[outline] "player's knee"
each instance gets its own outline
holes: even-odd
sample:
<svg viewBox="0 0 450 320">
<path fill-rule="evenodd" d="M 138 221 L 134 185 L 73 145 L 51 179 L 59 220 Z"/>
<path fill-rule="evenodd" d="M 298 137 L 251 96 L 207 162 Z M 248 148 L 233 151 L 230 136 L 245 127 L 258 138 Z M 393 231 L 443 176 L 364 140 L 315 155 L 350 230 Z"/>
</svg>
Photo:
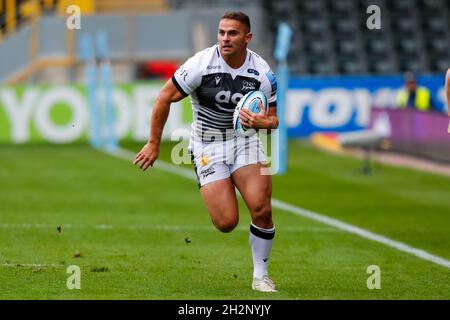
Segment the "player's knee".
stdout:
<svg viewBox="0 0 450 320">
<path fill-rule="evenodd" d="M 272 209 L 270 203 L 266 204 L 265 204 L 255 207 L 252 211 L 252 215 L 253 221 L 258 222 L 260 226 L 261 225 L 270 225 L 272 222 Z"/>
<path fill-rule="evenodd" d="M 220 231 L 225 233 L 229 233 L 230 232 L 237 226 L 238 222 L 238 218 L 221 218 L 223 219 L 219 219 L 213 220 L 213 222 L 214 226 Z"/>
</svg>

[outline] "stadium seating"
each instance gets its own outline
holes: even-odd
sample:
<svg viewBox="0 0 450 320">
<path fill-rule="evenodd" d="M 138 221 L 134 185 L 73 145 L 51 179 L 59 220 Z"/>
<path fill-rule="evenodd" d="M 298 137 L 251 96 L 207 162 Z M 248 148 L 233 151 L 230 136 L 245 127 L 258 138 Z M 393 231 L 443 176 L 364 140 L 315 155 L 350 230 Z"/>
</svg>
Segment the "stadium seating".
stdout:
<svg viewBox="0 0 450 320">
<path fill-rule="evenodd" d="M 281 21 L 287 22 L 294 29 L 294 37 L 288 60 L 292 74 L 394 74 L 409 70 L 424 73 L 443 73 L 450 65 L 450 26 L 448 17 L 450 16 L 450 0 L 281 0 L 275 1 L 261 0 L 269 23 L 269 30 L 275 35 L 277 24 Z M 370 16 L 366 12 L 368 5 L 378 5 L 381 10 L 381 30 L 369 30 L 366 25 L 366 19 Z"/>
</svg>

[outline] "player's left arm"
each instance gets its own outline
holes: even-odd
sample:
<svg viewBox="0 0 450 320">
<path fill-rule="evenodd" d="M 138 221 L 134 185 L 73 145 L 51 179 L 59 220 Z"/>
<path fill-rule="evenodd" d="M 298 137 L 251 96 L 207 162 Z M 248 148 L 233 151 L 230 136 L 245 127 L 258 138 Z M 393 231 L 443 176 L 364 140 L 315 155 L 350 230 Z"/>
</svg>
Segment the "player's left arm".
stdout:
<svg viewBox="0 0 450 320">
<path fill-rule="evenodd" d="M 260 104 L 260 113 L 253 113 L 245 109 L 241 109 L 240 115 L 241 124 L 248 127 L 256 129 L 265 129 L 269 130 L 268 133 L 271 133 L 272 129 L 276 129 L 278 126 L 278 121 L 277 114 L 276 105 L 269 107 L 267 114 L 264 109 Z"/>
</svg>

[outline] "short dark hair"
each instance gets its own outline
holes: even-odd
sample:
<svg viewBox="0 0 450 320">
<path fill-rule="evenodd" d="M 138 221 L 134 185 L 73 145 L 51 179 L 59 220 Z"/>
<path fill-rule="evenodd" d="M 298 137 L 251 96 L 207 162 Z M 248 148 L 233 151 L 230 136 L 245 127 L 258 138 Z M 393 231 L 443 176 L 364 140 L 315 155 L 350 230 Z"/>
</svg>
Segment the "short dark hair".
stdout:
<svg viewBox="0 0 450 320">
<path fill-rule="evenodd" d="M 251 27 L 250 20 L 249 16 L 242 12 L 238 11 L 228 11 L 224 13 L 224 14 L 220 19 L 219 21 L 223 19 L 229 19 L 236 20 L 242 23 L 248 28 L 248 32 L 252 31 L 251 30 Z"/>
</svg>

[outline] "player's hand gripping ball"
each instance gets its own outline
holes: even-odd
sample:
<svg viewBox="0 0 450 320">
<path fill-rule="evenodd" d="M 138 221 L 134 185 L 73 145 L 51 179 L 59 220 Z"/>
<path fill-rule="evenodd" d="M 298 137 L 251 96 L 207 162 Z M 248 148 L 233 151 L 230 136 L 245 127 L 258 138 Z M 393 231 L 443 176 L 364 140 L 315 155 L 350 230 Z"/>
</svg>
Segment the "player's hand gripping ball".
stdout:
<svg viewBox="0 0 450 320">
<path fill-rule="evenodd" d="M 267 99 L 263 92 L 259 91 L 251 91 L 244 96 L 238 103 L 235 109 L 233 116 L 233 127 L 237 135 L 242 137 L 246 137 L 251 136 L 256 133 L 255 129 L 244 126 L 240 123 L 239 113 L 241 109 L 245 108 L 246 109 L 253 113 L 258 113 L 261 111 L 259 106 L 261 102 L 265 112 L 267 113 L 268 109 L 268 104 Z"/>
</svg>

